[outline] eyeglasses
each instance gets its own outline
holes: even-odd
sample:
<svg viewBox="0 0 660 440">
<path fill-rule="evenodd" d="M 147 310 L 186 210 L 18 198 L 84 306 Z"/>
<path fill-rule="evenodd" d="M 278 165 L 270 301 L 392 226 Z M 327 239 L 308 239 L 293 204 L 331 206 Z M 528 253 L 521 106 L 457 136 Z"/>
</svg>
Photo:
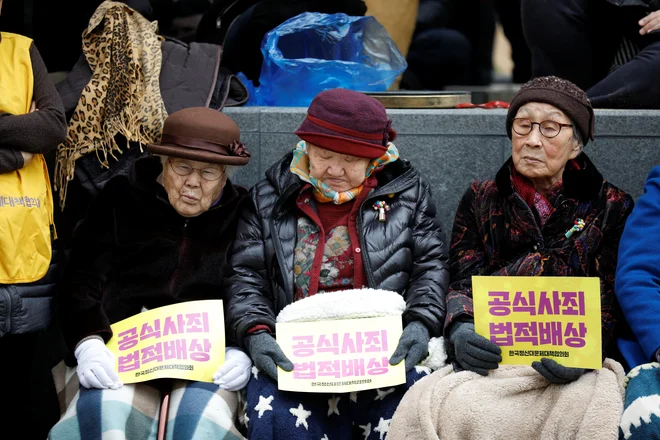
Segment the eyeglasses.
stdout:
<svg viewBox="0 0 660 440">
<path fill-rule="evenodd" d="M 548 120 L 540 122 L 532 122 L 531 120 L 524 118 L 515 118 L 512 125 L 513 131 L 522 136 L 528 135 L 533 129 L 534 125 L 538 125 L 540 133 L 547 138 L 553 138 L 559 135 L 563 127 L 573 127 L 573 124 L 562 124 L 554 121 Z"/>
<path fill-rule="evenodd" d="M 209 181 L 215 181 L 219 179 L 223 176 L 224 172 L 217 168 L 203 168 L 201 169 L 192 167 L 188 164 L 184 162 L 180 161 L 174 161 L 168 160 L 169 163 L 173 171 L 177 174 L 181 176 L 187 176 L 191 174 L 196 170 L 199 171 L 200 175 L 204 180 Z"/>
</svg>

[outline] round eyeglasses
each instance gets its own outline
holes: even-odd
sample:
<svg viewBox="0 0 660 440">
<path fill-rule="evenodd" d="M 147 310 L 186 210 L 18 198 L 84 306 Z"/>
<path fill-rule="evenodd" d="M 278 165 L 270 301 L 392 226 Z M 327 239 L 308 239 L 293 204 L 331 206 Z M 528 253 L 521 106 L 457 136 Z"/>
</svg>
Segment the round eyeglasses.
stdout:
<svg viewBox="0 0 660 440">
<path fill-rule="evenodd" d="M 531 120 L 524 118 L 515 118 L 513 121 L 512 128 L 515 133 L 522 136 L 528 135 L 533 129 L 534 125 L 538 125 L 540 133 L 547 138 L 553 138 L 559 135 L 563 127 L 573 127 L 573 124 L 564 124 L 549 120 L 538 122 L 532 122 Z"/>
<path fill-rule="evenodd" d="M 188 164 L 184 162 L 180 161 L 173 161 L 169 160 L 169 163 L 173 171 L 177 174 L 181 176 L 187 176 L 191 174 L 195 171 L 198 171 L 203 179 L 207 181 L 215 181 L 219 179 L 223 176 L 224 172 L 217 168 L 194 168 Z"/>
</svg>

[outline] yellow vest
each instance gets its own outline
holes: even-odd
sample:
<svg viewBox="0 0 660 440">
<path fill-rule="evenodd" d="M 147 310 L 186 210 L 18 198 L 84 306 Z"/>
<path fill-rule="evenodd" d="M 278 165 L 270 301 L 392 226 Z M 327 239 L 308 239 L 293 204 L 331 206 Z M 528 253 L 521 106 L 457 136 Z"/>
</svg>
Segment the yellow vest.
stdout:
<svg viewBox="0 0 660 440">
<path fill-rule="evenodd" d="M 53 201 L 47 166 L 43 155 L 35 155 L 31 162 L 22 169 L 0 175 L 0 283 L 7 284 L 32 282 L 42 278 L 46 273 L 51 260 L 52 253 L 50 227 L 53 223 Z M 33 76 L 31 58 L 29 53 L 32 42 L 29 38 L 14 34 L 1 32 L 0 49 L 0 112 L 18 115 L 29 113 L 33 97 Z"/>
</svg>

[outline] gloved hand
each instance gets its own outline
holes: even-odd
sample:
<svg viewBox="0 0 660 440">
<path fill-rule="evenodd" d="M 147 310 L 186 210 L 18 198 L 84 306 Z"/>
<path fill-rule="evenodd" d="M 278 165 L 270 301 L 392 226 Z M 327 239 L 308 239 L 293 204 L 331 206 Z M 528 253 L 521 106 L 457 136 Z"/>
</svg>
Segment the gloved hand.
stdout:
<svg viewBox="0 0 660 440">
<path fill-rule="evenodd" d="M 225 360 L 213 376 L 213 382 L 221 388 L 228 391 L 237 391 L 245 387 L 249 381 L 252 366 L 252 362 L 245 352 L 237 348 L 229 347 L 226 349 Z"/>
<path fill-rule="evenodd" d="M 532 363 L 532 367 L 552 384 L 566 384 L 575 381 L 584 374 L 587 370 L 582 368 L 578 368 L 566 367 L 549 358 L 542 358 L 541 361 L 536 361 Z"/>
<path fill-rule="evenodd" d="M 77 373 L 80 384 L 86 388 L 111 389 L 119 389 L 122 385 L 117 372 L 115 368 L 116 362 L 115 356 L 105 345 L 102 339 L 93 338 L 86 340 L 78 345 L 74 352 L 78 364 L 77 369 Z"/>
<path fill-rule="evenodd" d="M 497 369 L 502 360 L 500 347 L 491 341 L 475 332 L 474 324 L 469 322 L 457 322 L 451 325 L 449 336 L 449 341 L 453 345 L 457 362 L 463 368 L 467 370 L 472 371 L 483 376 L 488 376 L 488 370 Z"/>
<path fill-rule="evenodd" d="M 246 344 L 251 358 L 258 369 L 277 381 L 277 365 L 286 371 L 292 371 L 294 367 L 293 363 L 288 359 L 282 351 L 277 342 L 269 333 L 258 333 L 247 337 Z"/>
<path fill-rule="evenodd" d="M 411 321 L 404 329 L 399 341 L 396 349 L 389 361 L 390 365 L 396 365 L 405 359 L 405 364 L 406 372 L 410 370 L 422 360 L 426 358 L 428 354 L 428 345 L 430 338 L 429 332 L 425 325 L 417 321 Z"/>
</svg>

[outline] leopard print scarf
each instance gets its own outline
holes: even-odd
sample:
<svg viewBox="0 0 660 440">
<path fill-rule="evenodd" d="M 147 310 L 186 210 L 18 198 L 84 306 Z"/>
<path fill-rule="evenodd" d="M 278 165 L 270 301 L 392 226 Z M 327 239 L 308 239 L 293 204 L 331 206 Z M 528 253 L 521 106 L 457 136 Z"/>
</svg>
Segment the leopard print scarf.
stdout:
<svg viewBox="0 0 660 440">
<path fill-rule="evenodd" d="M 83 52 L 94 75 L 84 89 L 69 123 L 67 139 L 59 146 L 55 172 L 55 188 L 59 193 L 60 207 L 64 209 L 67 185 L 74 177 L 75 161 L 94 150 L 102 166 L 109 167 L 109 156 L 116 160 L 116 154 L 122 152 L 114 137 L 119 133 L 129 141 L 136 142 L 141 146 L 159 140 L 167 113 L 161 96 L 159 80 L 162 58 L 161 45 L 157 32 L 157 22 L 150 22 L 125 4 L 106 0 L 96 10 L 83 34 Z"/>
</svg>

